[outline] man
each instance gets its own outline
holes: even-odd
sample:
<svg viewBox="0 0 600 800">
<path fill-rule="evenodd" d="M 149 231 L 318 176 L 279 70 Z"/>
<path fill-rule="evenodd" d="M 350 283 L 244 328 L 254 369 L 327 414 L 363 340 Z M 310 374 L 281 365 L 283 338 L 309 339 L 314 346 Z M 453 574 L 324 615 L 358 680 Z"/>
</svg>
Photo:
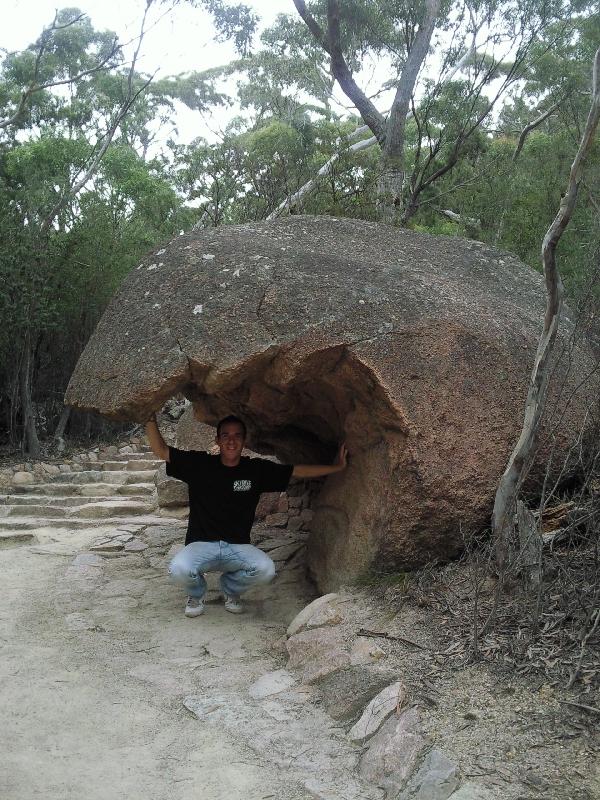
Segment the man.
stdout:
<svg viewBox="0 0 600 800">
<path fill-rule="evenodd" d="M 244 612 L 240 595 L 251 587 L 270 582 L 276 573 L 273 561 L 261 550 L 250 543 L 250 533 L 261 492 L 285 491 L 291 477 L 316 478 L 346 469 L 347 451 L 343 443 L 333 465 L 281 465 L 265 459 L 241 457 L 246 439 L 246 425 L 236 416 L 228 416 L 218 423 L 215 441 L 219 448 L 219 455 L 198 451 L 186 451 L 165 445 L 154 414 L 145 427 L 150 446 L 157 457 L 166 461 L 166 475 L 188 482 L 190 510 L 185 546 L 172 560 L 169 571 L 173 581 L 184 586 L 188 595 L 184 614 L 190 618 L 203 614 L 206 585 L 203 572 L 221 571 L 220 585 L 225 599 L 225 610 L 235 614 Z"/>
</svg>

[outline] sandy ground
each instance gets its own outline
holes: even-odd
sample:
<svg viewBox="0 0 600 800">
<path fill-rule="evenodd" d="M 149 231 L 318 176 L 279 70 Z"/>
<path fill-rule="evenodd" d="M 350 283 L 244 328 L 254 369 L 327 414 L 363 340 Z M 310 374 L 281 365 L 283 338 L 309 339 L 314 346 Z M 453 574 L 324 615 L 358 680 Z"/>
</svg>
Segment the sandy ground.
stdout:
<svg viewBox="0 0 600 800">
<path fill-rule="evenodd" d="M 282 665 L 271 646 L 307 599 L 274 585 L 268 599 L 250 601 L 246 615 L 229 615 L 220 603 L 210 604 L 205 615 L 194 620 L 183 617 L 181 592 L 168 584 L 164 570 L 150 567 L 138 554 L 102 560 L 102 565 L 74 564 L 74 555 L 100 534 L 97 528 L 93 533 L 61 531 L 39 537 L 43 546 L 19 546 L 0 550 L 3 590 L 0 600 L 0 635 L 2 642 L 0 694 L 3 721 L 0 727 L 0 797 L 4 800 L 27 800 L 44 796 L 45 800 L 160 800 L 196 797 L 233 800 L 302 799 L 313 797 L 296 779 L 248 747 L 248 730 L 238 737 L 233 729 L 202 722 L 187 711 L 182 702 L 186 695 L 234 688 L 240 697 L 255 678 Z"/>
</svg>

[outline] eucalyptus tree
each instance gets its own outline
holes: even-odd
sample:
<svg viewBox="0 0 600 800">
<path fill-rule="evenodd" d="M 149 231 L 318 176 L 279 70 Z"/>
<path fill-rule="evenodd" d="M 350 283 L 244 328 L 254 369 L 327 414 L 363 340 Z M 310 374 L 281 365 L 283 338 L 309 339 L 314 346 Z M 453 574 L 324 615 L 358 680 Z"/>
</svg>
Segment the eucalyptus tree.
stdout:
<svg viewBox="0 0 600 800">
<path fill-rule="evenodd" d="M 24 447 L 31 455 L 40 451 L 33 404 L 36 357 L 45 331 L 56 328 L 63 296 L 69 292 L 65 281 L 56 280 L 63 245 L 86 212 L 85 195 L 94 191 L 94 181 L 112 144 L 117 140 L 125 120 L 149 86 L 152 78 L 138 74 L 136 64 L 144 34 L 145 15 L 131 61 L 127 63 L 113 33 L 95 30 L 89 20 L 77 8 L 60 10 L 34 43 L 20 52 L 7 54 L 0 66 L 0 203 L 4 224 L 1 234 L 0 269 L 5 307 L 14 338 L 7 344 L 4 379 L 9 384 L 10 426 L 14 432 L 16 414 L 20 415 Z"/>
<path fill-rule="evenodd" d="M 333 86 L 337 84 L 365 123 L 356 133 L 361 139 L 347 146 L 352 153 L 374 145 L 379 151 L 378 203 L 382 220 L 406 223 L 417 213 L 423 195 L 457 166 L 481 130 L 490 126 L 495 109 L 512 86 L 524 80 L 534 58 L 541 61 L 553 46 L 551 37 L 544 38 L 544 32 L 592 4 L 571 0 L 372 0 L 292 0 L 298 16 L 283 15 L 262 35 L 260 48 L 251 41 L 257 25 L 245 25 L 245 58 L 237 66 L 248 71 L 256 67 L 262 76 L 275 74 L 275 62 L 288 84 L 314 98 L 321 113 L 330 111 Z M 277 214 L 298 205 L 317 182 L 311 182 L 283 200 Z M 370 67 L 382 77 L 376 91 L 369 93 L 364 85 Z M 226 4 L 219 3 L 219 14 Z"/>
</svg>

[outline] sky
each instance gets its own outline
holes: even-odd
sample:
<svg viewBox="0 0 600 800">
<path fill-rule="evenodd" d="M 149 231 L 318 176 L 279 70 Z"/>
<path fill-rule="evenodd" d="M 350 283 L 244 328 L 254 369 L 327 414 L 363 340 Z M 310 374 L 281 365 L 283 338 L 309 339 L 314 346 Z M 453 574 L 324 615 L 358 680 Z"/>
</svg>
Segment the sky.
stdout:
<svg viewBox="0 0 600 800">
<path fill-rule="evenodd" d="M 215 34 L 210 15 L 181 0 L 174 9 L 171 4 L 163 3 L 152 10 L 148 33 L 145 38 L 139 62 L 140 71 L 152 73 L 158 70 L 157 77 L 204 69 L 230 61 L 236 55 L 231 44 L 214 42 Z M 141 0 L 66 0 L 62 3 L 57 0 L 2 0 L 2 24 L 0 28 L 0 48 L 8 52 L 24 48 L 38 37 L 43 27 L 51 23 L 57 8 L 77 7 L 88 14 L 95 28 L 114 30 L 122 43 L 132 40 L 138 35 L 145 3 Z M 200 134 L 213 141 L 218 135 L 213 133 L 227 121 L 227 112 L 216 111 L 216 119 L 211 119 L 180 106 L 177 113 L 178 140 L 188 142 Z M 265 24 L 272 22 L 278 13 L 295 12 L 292 0 L 244 0 L 255 9 Z"/>
</svg>

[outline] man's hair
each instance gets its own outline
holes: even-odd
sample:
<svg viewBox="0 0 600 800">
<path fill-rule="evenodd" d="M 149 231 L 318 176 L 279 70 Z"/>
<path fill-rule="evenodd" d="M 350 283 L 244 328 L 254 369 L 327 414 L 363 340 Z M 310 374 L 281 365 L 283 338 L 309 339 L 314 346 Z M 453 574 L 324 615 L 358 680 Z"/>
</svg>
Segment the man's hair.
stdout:
<svg viewBox="0 0 600 800">
<path fill-rule="evenodd" d="M 219 436 L 221 431 L 222 426 L 229 423 L 237 423 L 241 425 L 244 438 L 245 439 L 247 434 L 247 430 L 245 424 L 241 419 L 234 415 L 230 415 L 218 421 L 216 435 Z"/>
</svg>

